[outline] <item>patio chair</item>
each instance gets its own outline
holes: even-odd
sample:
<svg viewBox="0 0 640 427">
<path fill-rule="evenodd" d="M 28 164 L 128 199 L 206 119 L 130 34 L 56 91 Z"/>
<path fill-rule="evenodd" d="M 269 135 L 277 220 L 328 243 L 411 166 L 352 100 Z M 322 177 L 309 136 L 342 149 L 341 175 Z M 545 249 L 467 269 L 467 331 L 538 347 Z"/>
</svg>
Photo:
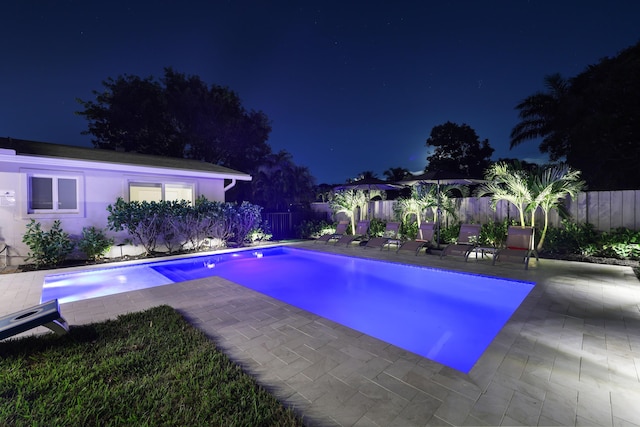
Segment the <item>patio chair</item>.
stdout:
<svg viewBox="0 0 640 427">
<path fill-rule="evenodd" d="M 441 253 L 441 258 L 445 256 L 454 255 L 462 256 L 467 260 L 469 255 L 477 246 L 481 228 L 481 224 L 461 224 L 460 231 L 458 237 L 455 243 L 447 245 Z"/>
<path fill-rule="evenodd" d="M 414 251 L 416 256 L 420 252 L 422 248 L 425 248 L 425 254 L 432 248 L 434 247 L 434 242 L 433 242 L 436 224 L 431 222 L 422 222 L 418 230 L 418 235 L 415 240 L 412 240 L 405 242 L 397 249 L 396 253 L 402 250 L 410 251 Z"/>
<path fill-rule="evenodd" d="M 346 233 L 350 221 L 340 221 L 336 227 L 336 231 L 333 233 L 324 234 L 317 239 L 316 242 L 324 242 L 326 245 L 330 241 L 338 239 Z"/>
<path fill-rule="evenodd" d="M 386 245 L 389 251 L 392 244 L 397 244 L 395 245 L 399 247 L 400 241 L 398 238 L 400 223 L 398 222 L 387 222 L 384 230 L 383 236 L 379 237 L 374 237 L 368 240 L 364 246 L 364 248 L 380 248 L 381 251 Z"/>
<path fill-rule="evenodd" d="M 0 318 L 0 340 L 2 340 L 39 326 L 47 327 L 58 335 L 63 335 L 69 332 L 68 324 L 61 314 L 59 308 L 58 300 L 54 299 L 45 303 L 25 309 L 15 313 Z"/>
<path fill-rule="evenodd" d="M 349 246 L 352 242 L 361 240 L 367 235 L 370 223 L 371 222 L 367 220 L 363 220 L 358 222 L 355 232 L 353 235 L 344 234 L 336 241 L 335 245 L 339 245 L 343 244 Z"/>
<path fill-rule="evenodd" d="M 517 262 L 524 263 L 525 270 L 528 269 L 530 257 L 533 254 L 538 262 L 539 260 L 538 254 L 535 248 L 535 229 L 531 227 L 509 226 L 508 231 L 505 248 L 497 250 L 493 257 L 493 265 L 499 261 L 506 261 L 513 260 Z"/>
</svg>

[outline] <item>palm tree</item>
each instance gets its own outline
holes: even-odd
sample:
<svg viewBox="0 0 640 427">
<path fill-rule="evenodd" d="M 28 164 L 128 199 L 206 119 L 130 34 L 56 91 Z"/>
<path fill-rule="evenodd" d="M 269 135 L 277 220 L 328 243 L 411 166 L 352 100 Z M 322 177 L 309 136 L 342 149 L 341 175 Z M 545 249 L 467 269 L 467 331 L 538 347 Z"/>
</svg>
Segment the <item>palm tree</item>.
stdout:
<svg viewBox="0 0 640 427">
<path fill-rule="evenodd" d="M 536 207 L 532 210 L 532 217 L 535 210 L 539 206 L 544 214 L 544 224 L 542 234 L 537 246 L 537 251 L 542 248 L 548 227 L 548 215 L 550 210 L 555 208 L 560 209 L 562 200 L 568 195 L 574 197 L 584 188 L 585 182 L 580 179 L 580 171 L 571 169 L 568 165 L 562 164 L 548 166 L 533 178 L 532 185 L 532 191 L 535 195 L 532 205 Z"/>
<path fill-rule="evenodd" d="M 521 121 L 511 131 L 510 149 L 527 140 L 543 138 L 540 148 L 540 152 L 549 152 L 553 161 L 565 154 L 568 148 L 568 124 L 565 116 L 567 112 L 566 103 L 568 101 L 569 83 L 558 74 L 554 74 L 545 77 L 546 92 L 538 92 L 526 98 L 515 107 L 520 110 L 519 115 Z"/>
<path fill-rule="evenodd" d="M 498 162 L 490 166 L 485 173 L 485 182 L 480 185 L 476 191 L 476 197 L 481 197 L 486 195 L 490 195 L 492 208 L 495 209 L 498 201 L 505 200 L 513 204 L 518 209 L 520 221 L 522 227 L 526 227 L 526 221 L 525 214 L 534 197 L 531 191 L 530 178 L 529 174 L 524 170 L 520 168 L 518 163 L 510 164 L 503 162 Z"/>
<path fill-rule="evenodd" d="M 461 185 L 448 185 L 440 186 L 439 191 L 437 184 L 421 183 L 412 187 L 411 197 L 399 199 L 396 204 L 396 209 L 400 214 L 403 221 L 412 214 L 416 216 L 418 228 L 420 227 L 421 221 L 425 211 L 431 209 L 433 214 L 434 222 L 436 221 L 438 207 L 454 217 L 456 216 L 455 208 L 453 200 L 450 196 L 452 190 L 459 190 L 466 195 L 466 187 Z"/>
<path fill-rule="evenodd" d="M 283 150 L 266 157 L 264 163 L 258 167 L 252 186 L 253 192 L 253 200 L 262 205 L 268 210 L 287 210 L 291 204 L 307 202 L 313 200 L 313 177 L 307 167 L 294 165 L 291 154 Z"/>
<path fill-rule="evenodd" d="M 535 212 L 539 208 L 544 212 L 544 223 L 540 240 L 536 248 L 541 251 L 548 227 L 548 215 L 551 209 L 561 209 L 561 201 L 568 195 L 575 197 L 584 186 L 584 181 L 580 180 L 580 172 L 572 169 L 565 164 L 551 165 L 534 172 L 529 172 L 522 168 L 519 163 L 509 164 L 502 162 L 498 162 L 488 169 L 485 175 L 487 182 L 482 184 L 475 194 L 479 197 L 490 194 L 492 206 L 495 210 L 496 205 L 499 200 L 506 200 L 515 205 L 518 210 L 522 228 L 527 225 L 525 214 L 530 213 L 530 226 L 535 226 Z"/>
<path fill-rule="evenodd" d="M 355 210 L 359 207 L 364 206 L 367 202 L 367 198 L 363 190 L 350 189 L 336 192 L 330 202 L 330 206 L 334 214 L 340 213 L 344 213 L 349 217 L 351 224 L 353 234 L 355 234 Z"/>
<path fill-rule="evenodd" d="M 352 183 L 363 180 L 370 179 L 378 179 L 377 175 L 375 172 L 371 171 L 363 171 L 358 174 L 355 178 L 348 179 L 346 183 Z"/>
<path fill-rule="evenodd" d="M 401 181 L 412 174 L 410 172 L 408 169 L 400 167 L 392 167 L 383 172 L 383 174 L 388 182 L 396 182 Z"/>
</svg>

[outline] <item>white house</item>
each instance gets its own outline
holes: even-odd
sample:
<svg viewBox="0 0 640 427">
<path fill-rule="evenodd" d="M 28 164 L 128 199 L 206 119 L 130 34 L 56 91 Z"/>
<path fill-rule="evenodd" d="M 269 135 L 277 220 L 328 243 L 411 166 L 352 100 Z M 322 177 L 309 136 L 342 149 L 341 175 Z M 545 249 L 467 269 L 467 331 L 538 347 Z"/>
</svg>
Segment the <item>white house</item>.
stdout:
<svg viewBox="0 0 640 427">
<path fill-rule="evenodd" d="M 83 227 L 93 226 L 106 229 L 108 212 L 106 208 L 120 197 L 128 201 L 187 200 L 193 202 L 201 195 L 212 201 L 225 201 L 225 193 L 239 181 L 251 181 L 251 176 L 235 170 L 200 161 L 139 154 L 5 138 L 0 138 L 0 249 L 6 244 L 8 248 L 9 262 L 15 265 L 23 262 L 29 250 L 21 241 L 27 225 L 32 218 L 40 223 L 45 230 L 57 219 L 61 220 L 62 229 L 73 235 L 80 235 Z"/>
</svg>

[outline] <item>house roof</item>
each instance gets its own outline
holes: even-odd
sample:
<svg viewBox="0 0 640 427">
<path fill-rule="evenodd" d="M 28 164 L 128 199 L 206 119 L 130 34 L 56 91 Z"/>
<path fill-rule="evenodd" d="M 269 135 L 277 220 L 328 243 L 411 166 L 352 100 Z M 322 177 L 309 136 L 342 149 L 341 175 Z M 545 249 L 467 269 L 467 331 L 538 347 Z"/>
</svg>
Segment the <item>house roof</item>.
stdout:
<svg viewBox="0 0 640 427">
<path fill-rule="evenodd" d="M 66 159 L 115 164 L 167 169 L 184 170 L 196 172 L 217 174 L 226 178 L 234 178 L 242 180 L 251 180 L 250 175 L 233 169 L 201 161 L 186 159 L 117 151 L 33 141 L 0 137 L 0 149 L 14 150 L 17 155 L 35 156 L 37 157 Z"/>
</svg>

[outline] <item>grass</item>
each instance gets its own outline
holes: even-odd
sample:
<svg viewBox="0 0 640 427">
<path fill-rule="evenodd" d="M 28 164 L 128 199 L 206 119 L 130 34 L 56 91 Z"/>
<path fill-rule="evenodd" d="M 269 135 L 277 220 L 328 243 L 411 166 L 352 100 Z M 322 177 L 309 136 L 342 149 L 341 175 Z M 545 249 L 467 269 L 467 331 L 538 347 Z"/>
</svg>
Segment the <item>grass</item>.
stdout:
<svg viewBox="0 0 640 427">
<path fill-rule="evenodd" d="M 115 320 L 81 326 L 72 327 L 68 335 L 60 337 L 51 334 L 27 337 L 0 342 L 0 425 L 70 425 L 86 426 L 97 425 L 282 426 L 303 426 L 302 419 L 281 403 L 220 351 L 210 339 L 189 324 L 171 307 L 161 306 L 142 312 L 124 315 Z"/>
</svg>

